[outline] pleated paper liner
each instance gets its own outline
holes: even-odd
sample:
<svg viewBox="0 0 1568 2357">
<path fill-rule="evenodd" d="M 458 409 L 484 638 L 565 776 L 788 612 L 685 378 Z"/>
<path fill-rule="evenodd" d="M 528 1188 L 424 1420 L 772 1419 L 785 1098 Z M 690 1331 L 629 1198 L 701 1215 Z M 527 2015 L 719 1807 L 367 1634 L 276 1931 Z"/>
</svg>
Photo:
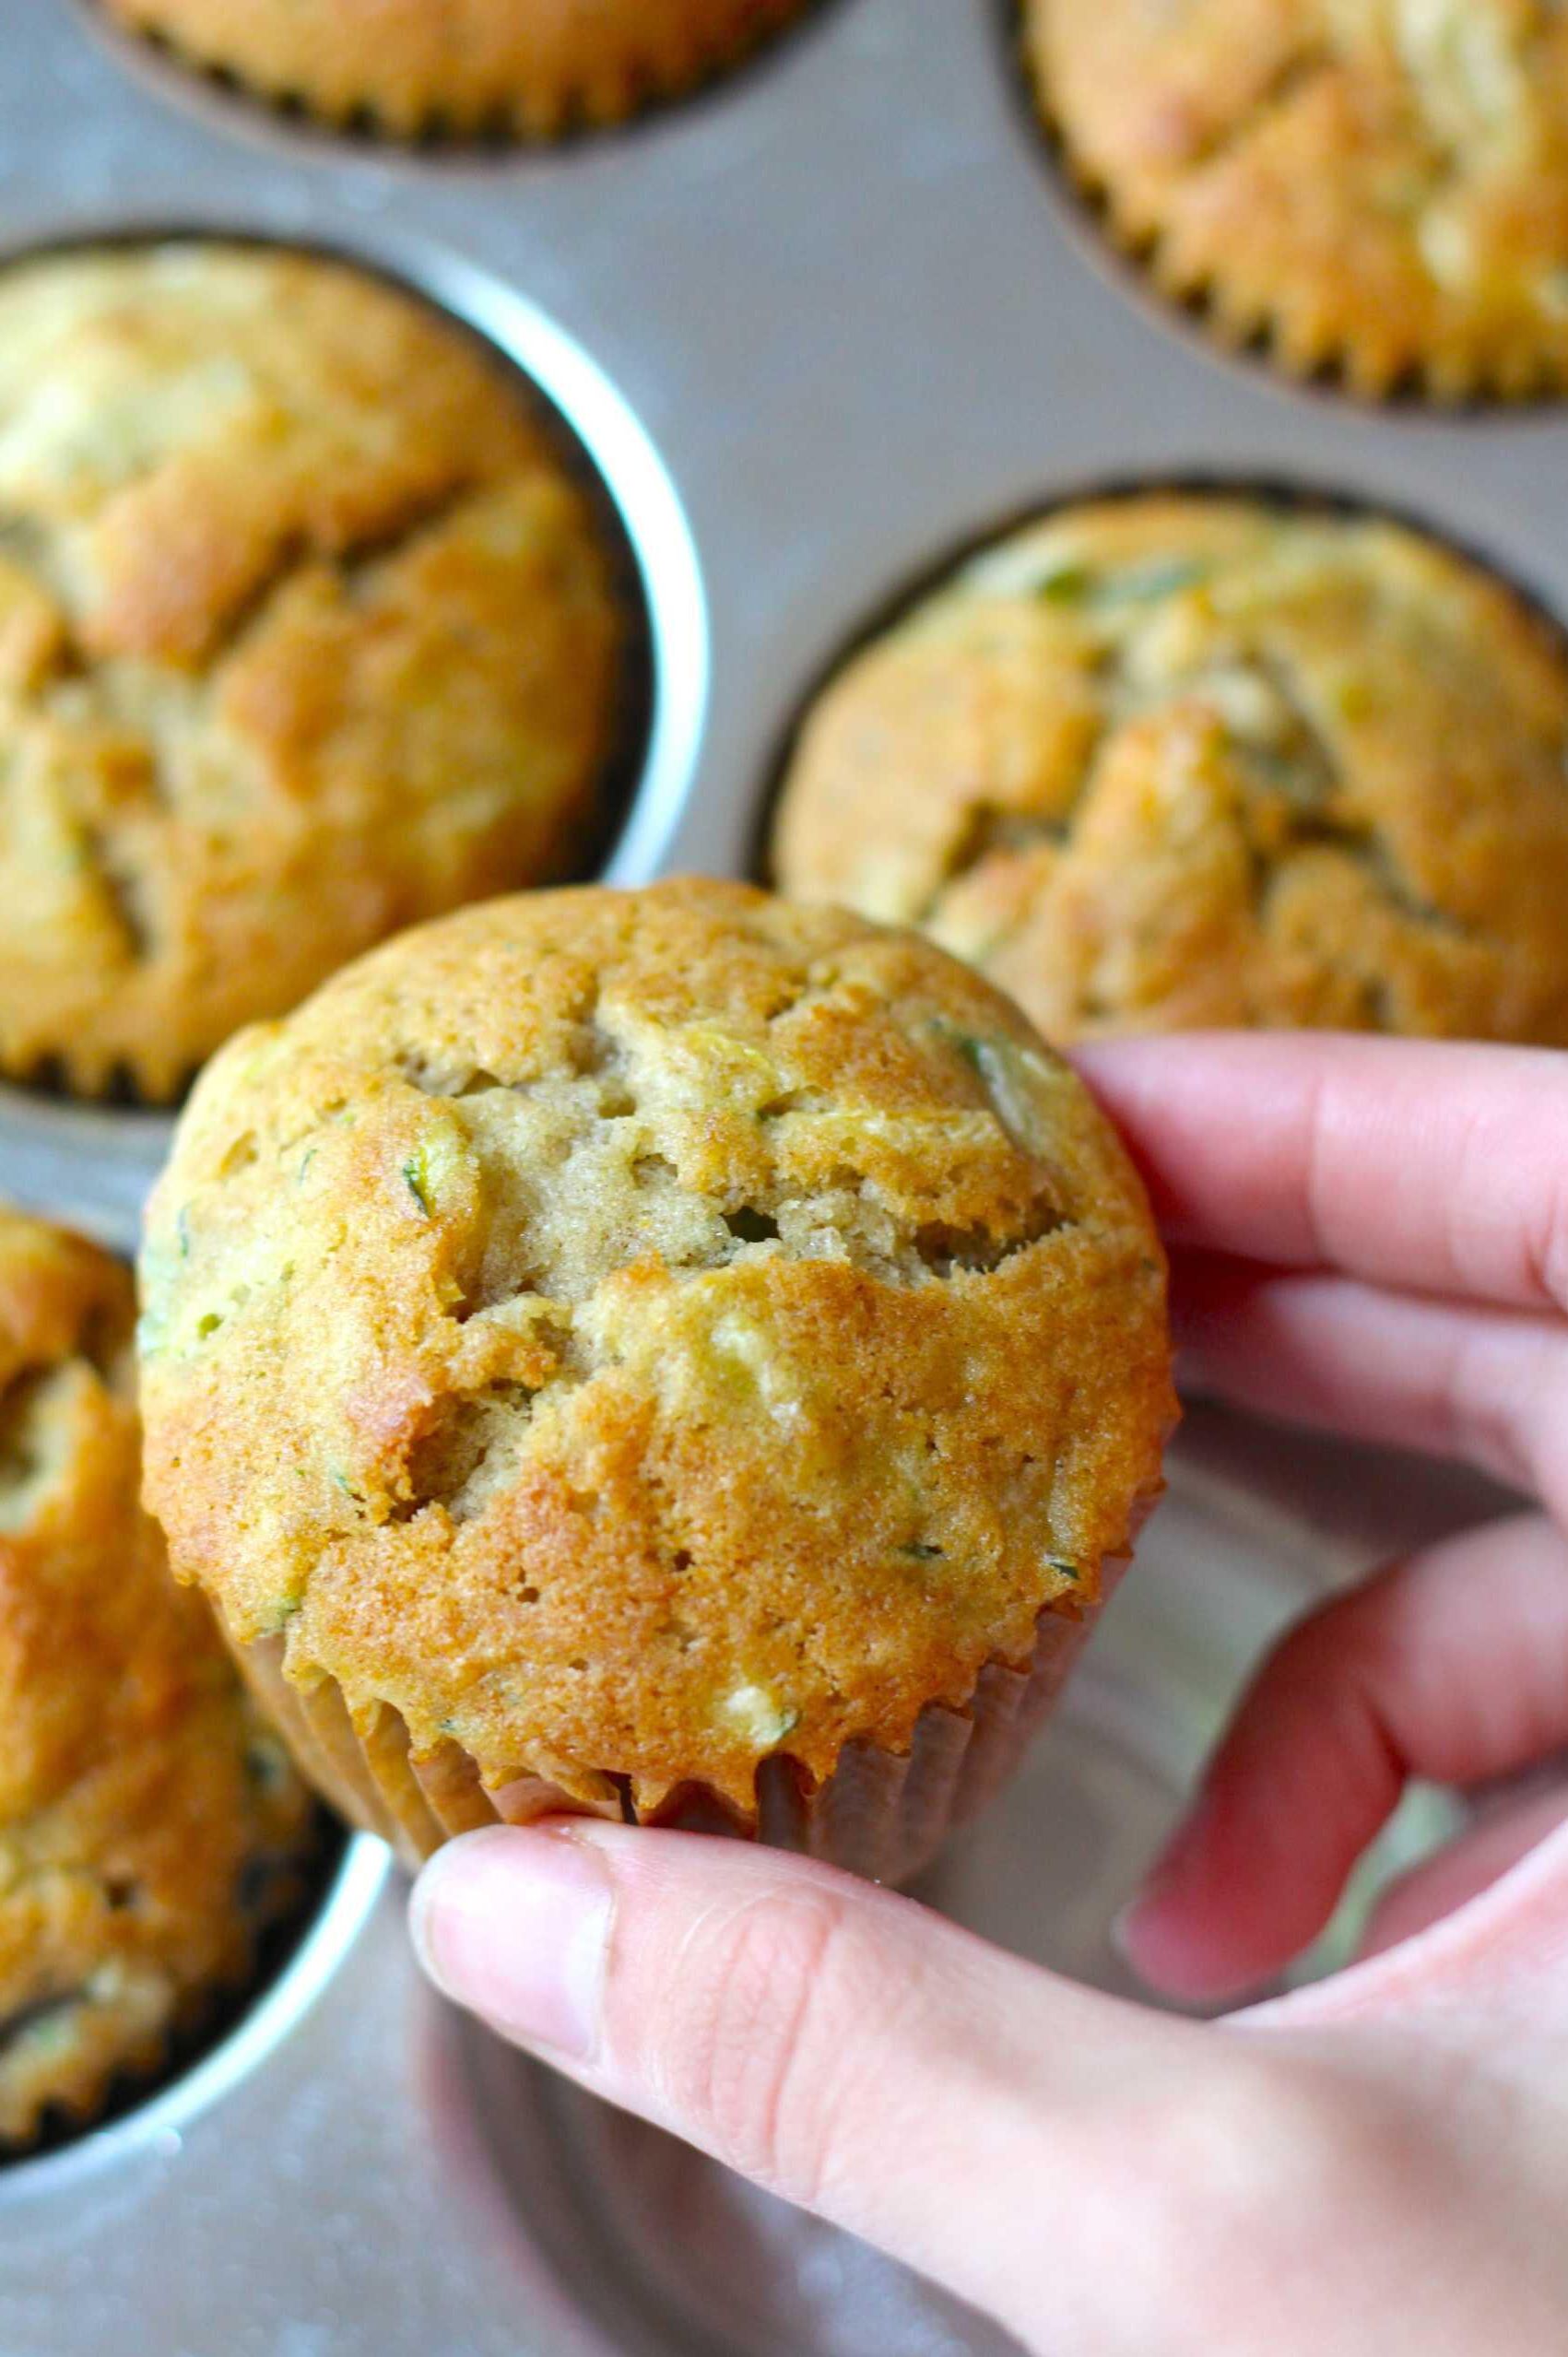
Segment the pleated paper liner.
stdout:
<svg viewBox="0 0 1568 2357">
<path fill-rule="evenodd" d="M 1255 361 L 1288 383 L 1378 407 L 1431 407 L 1442 412 L 1550 405 L 1568 396 L 1568 353 L 1534 339 L 1503 342 L 1487 358 L 1457 341 L 1394 351 L 1292 301 L 1288 285 L 1268 298 L 1231 286 L 1216 267 L 1191 267 L 1157 218 L 1113 187 L 1078 153 L 1034 64 L 1020 44 L 1016 59 L 1020 102 L 1055 172 L 1112 253 L 1148 289 L 1228 357 Z"/>
<path fill-rule="evenodd" d="M 1182 265 L 1171 242 L 1120 219 L 1104 188 L 1067 164 L 1067 179 L 1114 250 L 1149 289 L 1230 358 L 1255 361 L 1291 383 L 1377 407 L 1428 407 L 1448 413 L 1492 407 L 1516 408 L 1548 406 L 1568 395 L 1568 371 L 1545 350 L 1525 344 L 1503 345 L 1486 360 L 1459 344 L 1394 353 L 1303 323 L 1287 301 L 1267 301 L 1230 288 L 1217 273 L 1195 274 Z"/>
<path fill-rule="evenodd" d="M 247 59 L 229 31 L 207 37 L 201 18 L 219 19 L 216 6 L 192 8 L 185 0 L 94 0 L 114 30 L 144 48 L 155 61 L 217 93 L 300 127 L 379 143 L 433 148 L 552 145 L 626 125 L 635 118 L 677 105 L 721 81 L 775 41 L 791 23 L 825 5 L 825 0 L 751 0 L 720 11 L 723 23 L 693 27 L 685 40 L 673 26 L 651 33 L 645 20 L 650 0 L 622 0 L 630 31 L 596 59 L 592 54 L 595 29 L 586 29 L 579 55 L 518 77 L 518 88 L 475 104 L 376 88 L 372 78 L 328 88 L 312 88 L 308 65 L 268 70 L 261 58 Z"/>
<path fill-rule="evenodd" d="M 1097 1603 L 1049 1605 L 1038 1618 L 1033 1656 L 1021 1667 L 995 1658 L 984 1665 L 966 1706 L 932 1703 L 919 1715 L 908 1750 L 897 1753 L 865 1739 L 847 1745 L 831 1777 L 812 1786 L 785 1753 L 766 1759 L 758 1773 L 756 1824 L 741 1821 L 728 1804 L 700 1781 L 680 1785 L 641 1821 L 685 1830 L 728 1833 L 815 1856 L 877 1880 L 900 1884 L 922 1871 L 950 1832 L 974 1815 L 1010 1775 L 1062 1690 L 1130 1555 L 1104 1561 Z M 452 1741 L 416 1760 L 401 1714 L 383 1702 L 356 1724 L 339 1685 L 328 1677 L 302 1688 L 285 1675 L 281 1635 L 235 1648 L 242 1670 L 292 1750 L 301 1771 L 348 1820 L 383 1837 L 411 1870 L 451 1836 L 497 1823 L 525 1824 L 555 1813 L 633 1820 L 626 1778 L 609 1774 L 589 1780 L 601 1788 L 590 1798 L 570 1794 L 544 1775 L 523 1774 L 494 1789 L 486 1786 L 471 1756 Z"/>
</svg>

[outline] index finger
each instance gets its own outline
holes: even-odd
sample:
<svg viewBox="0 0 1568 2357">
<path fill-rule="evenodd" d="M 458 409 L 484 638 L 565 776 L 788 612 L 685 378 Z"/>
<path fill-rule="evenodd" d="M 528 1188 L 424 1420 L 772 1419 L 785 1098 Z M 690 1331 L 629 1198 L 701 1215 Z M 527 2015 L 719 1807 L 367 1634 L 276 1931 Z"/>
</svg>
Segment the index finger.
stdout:
<svg viewBox="0 0 1568 2357">
<path fill-rule="evenodd" d="M 1075 1051 L 1074 1061 L 1126 1137 L 1150 1187 L 1157 1216 L 1173 1241 L 1260 1261 L 1303 1267 L 1333 1267 L 1385 1285 L 1539 1310 L 1568 1306 L 1568 1057 L 1557 1051 L 1321 1034 L 1194 1033 L 1105 1043 Z"/>
</svg>

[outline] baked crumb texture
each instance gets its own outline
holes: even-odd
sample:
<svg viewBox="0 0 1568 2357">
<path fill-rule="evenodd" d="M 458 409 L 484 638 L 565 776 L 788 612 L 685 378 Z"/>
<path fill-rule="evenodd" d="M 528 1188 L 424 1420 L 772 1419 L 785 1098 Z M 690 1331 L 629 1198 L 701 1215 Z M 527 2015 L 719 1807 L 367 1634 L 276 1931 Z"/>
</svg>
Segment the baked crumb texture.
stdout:
<svg viewBox="0 0 1568 2357">
<path fill-rule="evenodd" d="M 1413 386 L 1440 400 L 1562 394 L 1568 383 L 1568 15 L 1556 0 L 1021 0 L 1022 43 L 1043 109 L 1073 171 L 1101 201 L 1115 237 L 1140 253 L 1164 293 L 1203 305 L 1216 329 L 1235 345 L 1260 338 L 1293 375 L 1330 370 L 1364 396 Z"/>
<path fill-rule="evenodd" d="M 301 1758 L 320 1782 L 416 1856 L 461 1824 L 566 1805 L 660 1820 L 699 1809 L 753 1833 L 762 1765 L 798 1799 L 825 1788 L 849 1746 L 906 1756 L 928 1705 L 967 1713 L 985 1674 L 1027 1717 L 1043 1619 L 1057 1644 L 1080 1630 L 1158 1478 L 1172 1415 L 1162 1260 L 1138 1179 L 1085 1090 L 984 982 L 919 939 L 732 886 L 685 881 L 631 894 L 592 889 L 495 902 L 384 946 L 285 1021 L 239 1037 L 202 1076 L 151 1211 L 143 1267 L 148 1493 L 181 1574 L 208 1590 L 262 1687 L 306 1708 Z M 953 1773 L 970 1725 L 947 1740 Z"/>
<path fill-rule="evenodd" d="M 0 1209 L 0 2152 L 26 2146 L 51 2120 L 88 2120 L 122 2077 L 153 2068 L 218 1991 L 244 1984 L 262 1932 L 299 1898 L 312 1807 L 283 1749 L 242 1691 L 201 1600 L 172 1585 L 157 1529 L 138 1507 L 139 1444 L 131 1376 L 132 1290 L 127 1272 L 83 1242 Z"/>
<path fill-rule="evenodd" d="M 295 0 L 100 0 L 110 17 L 135 32 L 153 37 L 190 66 L 220 75 L 257 96 L 295 106 L 324 122 L 403 137 L 482 136 L 544 140 L 620 122 L 650 105 L 675 100 L 739 63 L 750 51 L 804 13 L 813 0 L 337 0 L 330 10 L 302 9 Z"/>
<path fill-rule="evenodd" d="M 780 884 L 800 898 L 842 902 L 878 920 L 915 924 L 984 970 L 1054 1039 L 1198 1025 L 1316 1026 L 1568 1043 L 1568 658 L 1555 632 L 1492 576 L 1423 537 L 1389 523 L 1227 498 L 1138 497 L 1060 512 L 978 556 L 838 675 L 808 714 L 788 770 L 772 847 Z"/>
<path fill-rule="evenodd" d="M 191 242 L 52 255 L 0 272 L 0 1069 L 23 1079 L 49 1074 L 88 1094 L 126 1079 L 147 1099 L 166 1099 L 240 1022 L 292 1005 L 345 958 L 399 925 L 485 892 L 566 872 L 578 854 L 616 728 L 619 630 L 609 562 L 586 504 L 536 423 L 524 390 L 465 333 L 411 297 L 345 265 L 279 250 Z"/>
</svg>

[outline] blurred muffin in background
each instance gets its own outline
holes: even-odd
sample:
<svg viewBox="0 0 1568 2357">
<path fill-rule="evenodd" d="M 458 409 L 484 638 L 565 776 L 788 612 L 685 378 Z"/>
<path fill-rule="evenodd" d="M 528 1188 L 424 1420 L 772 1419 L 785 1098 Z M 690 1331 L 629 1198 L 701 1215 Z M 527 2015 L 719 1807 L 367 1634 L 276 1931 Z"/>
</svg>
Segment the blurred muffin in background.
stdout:
<svg viewBox="0 0 1568 2357">
<path fill-rule="evenodd" d="M 975 558 L 844 666 L 809 712 L 788 764 L 772 847 L 779 883 L 800 899 L 840 902 L 878 920 L 914 923 L 986 972 L 1054 1039 L 1201 1025 L 1311 1026 L 1568 1044 L 1568 654 L 1543 619 L 1478 566 L 1410 531 L 1380 520 L 1227 497 L 1151 496 L 1064 509 Z"/>
<path fill-rule="evenodd" d="M 0 273 L 0 1069 L 20 1079 L 49 1074 L 88 1094 L 127 1078 L 149 1101 L 170 1098 L 238 1023 L 289 1007 L 347 956 L 407 922 L 498 889 L 567 872 L 580 853 L 618 726 L 621 630 L 608 556 L 584 495 L 566 474 L 521 384 L 461 329 L 413 297 L 339 263 L 279 250 L 191 241 L 52 254 Z"/>
<path fill-rule="evenodd" d="M 0 2151 L 27 2145 L 54 2117 L 88 2121 L 119 2079 L 153 2068 L 218 1992 L 241 1988 L 253 1967 L 259 1936 L 299 1899 L 313 1808 L 279 1743 L 242 1691 L 204 1605 L 171 1584 L 159 1535 L 139 1506 L 139 1436 L 132 1386 L 132 1289 L 127 1272 L 84 1242 L 0 1208 Z"/>
<path fill-rule="evenodd" d="M 1409 383 L 1439 399 L 1559 394 L 1568 388 L 1568 13 L 1553 0 L 1199 0 L 1177 8 L 1143 0 L 1022 0 L 1023 43 L 1043 112 L 1075 173 L 1102 199 L 1114 234 L 1140 255 L 1165 293 L 1201 303 L 1217 330 L 1235 343 L 1261 337 L 1291 373 L 1333 370 L 1353 390 L 1374 397 Z"/>
<path fill-rule="evenodd" d="M 760 1835 L 890 1880 L 911 1873 L 1005 1775 L 1065 1678 L 1152 1496 L 1173 1418 L 1162 1257 L 1138 1180 L 1085 1089 L 983 980 L 920 939 L 729 885 L 690 881 L 630 893 L 591 889 L 501 900 L 405 936 L 347 970 L 289 1019 L 234 1041 L 198 1082 L 149 1217 L 143 1267 L 148 1498 L 169 1532 L 173 1567 L 216 1599 L 242 1663 L 322 1790 L 413 1858 L 465 1827 L 563 1808 Z"/>
<path fill-rule="evenodd" d="M 725 70 L 812 5 L 814 0 L 336 0 L 330 9 L 301 9 L 295 0 L 102 0 L 110 15 L 130 29 L 154 37 L 189 65 L 222 75 L 254 95 L 295 105 L 318 119 L 403 136 L 477 135 L 548 139 L 580 128 L 613 124 L 686 92 Z"/>
</svg>

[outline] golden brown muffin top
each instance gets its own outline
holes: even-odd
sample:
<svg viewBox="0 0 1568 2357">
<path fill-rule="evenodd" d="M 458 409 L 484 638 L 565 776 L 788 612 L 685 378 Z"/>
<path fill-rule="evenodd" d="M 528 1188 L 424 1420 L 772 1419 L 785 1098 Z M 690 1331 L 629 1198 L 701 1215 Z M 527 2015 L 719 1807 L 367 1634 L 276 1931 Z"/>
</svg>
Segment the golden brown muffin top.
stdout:
<svg viewBox="0 0 1568 2357">
<path fill-rule="evenodd" d="M 544 442 L 522 390 L 466 333 L 413 298 L 345 265 L 277 250 L 188 242 L 57 254 L 0 272 L 0 1068 L 23 1076 L 50 1057 L 89 1091 L 124 1066 L 147 1095 L 167 1096 L 240 1021 L 291 1005 L 346 956 L 404 922 L 569 865 L 612 731 L 618 630 L 606 559 L 583 500 Z"/>
<path fill-rule="evenodd" d="M 153 2064 L 202 1995 L 244 1977 L 258 1931 L 288 1903 L 311 1816 L 306 1797 L 280 1749 L 244 1700 L 203 1604 L 172 1585 L 157 1529 L 139 1508 L 139 1439 L 132 1390 L 132 1289 L 126 1271 L 85 1243 L 0 1208 L 0 2147 L 29 2139 L 50 2110 L 90 2113 L 119 2073 Z"/>
<path fill-rule="evenodd" d="M 678 882 L 639 892 L 569 891 L 497 902 L 388 945 L 337 978 L 289 1021 L 243 1034 L 203 1075 L 151 1211 L 144 1261 L 148 1491 L 181 1573 L 208 1589 L 241 1644 L 284 1632 L 289 1676 L 336 1679 L 362 1730 L 387 1702 L 405 1717 L 417 1759 L 457 1744 L 493 1786 L 532 1771 L 588 1799 L 622 1775 L 643 1814 L 690 1779 L 751 1811 L 758 1762 L 782 1750 L 820 1778 L 855 1737 L 902 1748 L 925 1703 L 965 1701 L 988 1657 L 1028 1658 L 1042 1608 L 1077 1610 L 1156 1481 L 1171 1402 L 1161 1258 L 1138 1179 L 1083 1087 L 984 982 L 919 940 L 720 883 Z"/>
<path fill-rule="evenodd" d="M 840 900 L 879 920 L 919 923 L 948 948 L 978 962 L 1054 1038 L 1212 1024 L 1372 1028 L 1399 1032 L 1568 1043 L 1568 661 L 1554 632 L 1489 574 L 1394 524 L 1227 498 L 1155 497 L 1067 509 L 983 554 L 847 666 L 808 715 L 787 775 L 773 848 L 781 884 L 807 900 Z"/>
<path fill-rule="evenodd" d="M 654 101 L 676 96 L 738 60 L 751 46 L 804 11 L 812 0 L 336 0 L 329 9 L 301 8 L 295 0 L 102 0 L 110 15 L 134 30 L 156 36 L 190 62 L 231 76 L 256 94 L 296 102 L 324 122 L 355 119 L 395 135 L 495 133 L 549 137 L 580 125 L 618 122 Z"/>
<path fill-rule="evenodd" d="M 1205 296 L 1218 324 L 1239 339 L 1266 329 L 1281 361 L 1298 372 L 1331 363 L 1360 391 L 1375 395 L 1413 375 L 1439 396 L 1562 391 L 1568 383 L 1568 13 L 1550 0 L 1023 0 L 1025 45 L 1048 113 L 1076 170 L 1102 192 L 1120 236 L 1149 248 L 1154 274 L 1171 293 Z"/>
</svg>

